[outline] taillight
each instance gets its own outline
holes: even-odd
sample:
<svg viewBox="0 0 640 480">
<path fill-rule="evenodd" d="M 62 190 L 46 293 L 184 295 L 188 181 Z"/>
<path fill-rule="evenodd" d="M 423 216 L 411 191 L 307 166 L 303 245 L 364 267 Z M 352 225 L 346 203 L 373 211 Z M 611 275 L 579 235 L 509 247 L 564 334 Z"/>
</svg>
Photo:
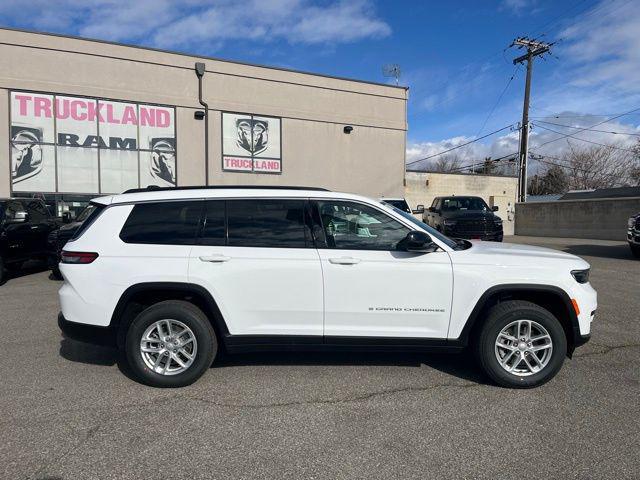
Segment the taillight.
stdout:
<svg viewBox="0 0 640 480">
<path fill-rule="evenodd" d="M 95 252 L 82 252 L 62 251 L 61 256 L 61 263 L 72 264 L 89 264 L 93 262 L 99 255 Z"/>
</svg>

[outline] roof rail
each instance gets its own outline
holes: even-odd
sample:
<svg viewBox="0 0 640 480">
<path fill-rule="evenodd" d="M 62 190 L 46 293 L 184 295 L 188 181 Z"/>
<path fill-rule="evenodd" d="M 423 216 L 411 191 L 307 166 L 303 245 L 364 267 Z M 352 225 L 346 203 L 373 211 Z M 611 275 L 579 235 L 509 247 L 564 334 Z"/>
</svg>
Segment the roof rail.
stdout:
<svg viewBox="0 0 640 480">
<path fill-rule="evenodd" d="M 148 187 L 129 189 L 123 192 L 124 194 L 131 193 L 149 192 L 158 191 L 171 191 L 188 190 L 211 189 L 251 189 L 284 190 L 300 190 L 323 191 L 331 191 L 325 188 L 297 186 L 270 186 L 248 185 L 230 185 L 226 186 L 222 185 L 210 186 L 189 186 L 167 187 L 161 187 L 154 185 L 149 185 Z"/>
</svg>

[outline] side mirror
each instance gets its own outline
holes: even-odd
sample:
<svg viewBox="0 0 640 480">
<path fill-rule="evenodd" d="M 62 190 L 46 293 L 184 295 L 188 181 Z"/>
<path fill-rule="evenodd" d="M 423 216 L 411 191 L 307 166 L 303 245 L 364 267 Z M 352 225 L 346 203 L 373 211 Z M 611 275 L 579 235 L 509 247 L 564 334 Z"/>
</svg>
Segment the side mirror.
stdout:
<svg viewBox="0 0 640 480">
<path fill-rule="evenodd" d="M 492 208 L 492 212 L 493 210 L 494 212 L 499 210 L 499 207 L 497 206 L 493 206 Z"/>
<path fill-rule="evenodd" d="M 409 232 L 405 238 L 400 242 L 399 247 L 400 249 L 408 252 L 425 253 L 429 253 L 434 251 L 437 249 L 437 245 L 432 240 L 428 234 L 419 230 L 414 230 Z"/>
<path fill-rule="evenodd" d="M 416 208 L 412 213 L 416 214 L 420 214 L 424 213 L 425 210 L 424 205 L 420 204 L 421 205 L 417 205 Z"/>
<path fill-rule="evenodd" d="M 16 211 L 13 217 L 8 219 L 8 223 L 17 224 L 26 222 L 28 219 L 28 213 L 25 211 Z"/>
<path fill-rule="evenodd" d="M 72 219 L 71 217 L 71 213 L 67 211 L 68 212 L 63 212 L 62 217 L 62 222 L 66 224 L 71 223 Z"/>
</svg>

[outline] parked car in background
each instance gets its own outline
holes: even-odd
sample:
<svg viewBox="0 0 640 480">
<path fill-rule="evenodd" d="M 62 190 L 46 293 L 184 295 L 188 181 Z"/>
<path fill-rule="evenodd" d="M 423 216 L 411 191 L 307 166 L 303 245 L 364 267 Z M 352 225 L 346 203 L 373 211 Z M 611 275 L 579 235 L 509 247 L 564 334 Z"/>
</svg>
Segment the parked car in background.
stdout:
<svg viewBox="0 0 640 480">
<path fill-rule="evenodd" d="M 50 232 L 47 239 L 47 251 L 48 265 L 54 277 L 58 280 L 62 278 L 59 268 L 60 256 L 64 245 L 73 237 L 77 230 L 96 208 L 94 204 L 89 204 L 74 220 L 68 212 L 64 213 L 62 219 L 63 224 L 60 228 Z"/>
<path fill-rule="evenodd" d="M 92 200 L 95 207 L 62 252 L 60 267 L 65 280 L 58 293 L 62 311 L 57 322 L 67 337 L 116 346 L 123 351 L 134 376 L 149 386 L 176 387 L 191 384 L 207 371 L 220 351 L 357 349 L 415 351 L 458 351 L 472 345 L 481 368 L 499 385 L 521 388 L 535 387 L 551 379 L 560 369 L 566 356 L 588 340 L 597 305 L 597 295 L 589 283 L 589 264 L 580 258 L 564 252 L 537 247 L 451 239 L 396 207 L 356 195 L 298 187 L 219 187 L 199 188 L 181 187 L 137 190 Z"/>
<path fill-rule="evenodd" d="M 409 206 L 407 202 L 404 198 L 381 198 L 380 201 L 387 204 L 397 208 L 403 211 L 409 213 L 413 213 Z"/>
<path fill-rule="evenodd" d="M 474 196 L 449 196 L 445 197 L 436 197 L 430 207 L 426 211 L 423 205 L 419 205 L 414 213 L 423 214 L 423 222 L 448 236 L 456 238 L 489 240 L 501 242 L 503 238 L 503 228 L 502 219 L 493 213 L 499 209 L 497 206 L 490 208 L 482 198 Z"/>
<path fill-rule="evenodd" d="M 640 258 L 640 213 L 637 214 L 629 218 L 628 223 L 627 239 L 632 253 L 636 258 Z"/>
<path fill-rule="evenodd" d="M 58 224 L 42 200 L 29 198 L 5 198 L 0 200 L 0 284 L 6 280 L 7 272 L 11 270 L 15 271 L 19 269 L 25 261 L 35 259 L 44 261 L 47 257 L 47 240 L 49 233 L 58 229 Z"/>
</svg>

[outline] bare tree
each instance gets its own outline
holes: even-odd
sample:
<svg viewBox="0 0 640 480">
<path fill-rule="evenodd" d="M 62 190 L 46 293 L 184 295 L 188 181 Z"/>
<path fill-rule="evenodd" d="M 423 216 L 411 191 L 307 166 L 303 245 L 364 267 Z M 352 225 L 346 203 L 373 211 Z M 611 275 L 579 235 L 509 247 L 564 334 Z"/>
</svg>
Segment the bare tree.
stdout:
<svg viewBox="0 0 640 480">
<path fill-rule="evenodd" d="M 586 189 L 607 188 L 623 186 L 628 186 L 634 182 L 632 175 L 635 169 L 640 168 L 640 158 L 632 152 L 616 145 L 606 146 L 578 147 L 570 144 L 570 148 L 560 159 L 561 166 L 565 171 L 569 180 L 569 188 L 574 189 Z"/>
<path fill-rule="evenodd" d="M 463 165 L 463 160 L 455 154 L 450 154 L 448 155 L 441 155 L 431 162 L 430 170 L 434 172 L 447 172 L 456 171 L 460 169 Z"/>
<path fill-rule="evenodd" d="M 528 193 L 532 195 L 541 195 L 565 193 L 568 189 L 569 185 L 569 180 L 563 168 L 555 165 L 553 165 L 546 169 L 546 171 L 542 175 L 538 174 L 529 179 L 528 188 Z"/>
</svg>

